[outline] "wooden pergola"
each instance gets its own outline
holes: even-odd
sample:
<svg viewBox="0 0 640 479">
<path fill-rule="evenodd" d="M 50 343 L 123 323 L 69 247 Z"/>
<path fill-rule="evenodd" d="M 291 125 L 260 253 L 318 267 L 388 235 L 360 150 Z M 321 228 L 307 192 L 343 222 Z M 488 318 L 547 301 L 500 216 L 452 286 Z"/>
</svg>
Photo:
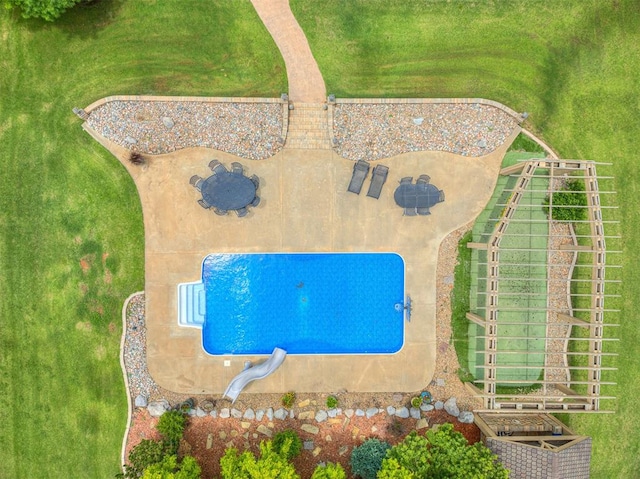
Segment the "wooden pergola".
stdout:
<svg viewBox="0 0 640 479">
<path fill-rule="evenodd" d="M 602 204 L 601 197 L 615 193 L 612 189 L 601 189 L 599 183 L 607 183 L 611 177 L 597 177 L 596 163 L 591 161 L 551 159 L 545 158 L 524 161 L 503 169 L 500 174 L 515 179 L 515 187 L 504 191 L 511 194 L 508 199 L 497 207 L 504 207 L 500 216 L 490 219 L 496 222 L 494 229 L 479 241 L 468 243 L 469 249 L 486 250 L 485 277 L 481 278 L 486 286 L 484 306 L 466 315 L 468 319 L 482 328 L 483 349 L 476 350 L 485 360 L 475 366 L 484 372 L 483 377 L 466 386 L 483 400 L 484 408 L 480 411 L 606 412 L 600 401 L 616 398 L 601 394 L 601 386 L 614 384 L 607 375 L 616 368 L 606 366 L 608 357 L 615 355 L 604 346 L 610 341 L 605 332 L 618 324 L 605 323 L 605 313 L 617 311 L 605 308 L 605 298 L 615 296 L 618 279 L 606 279 L 606 271 L 617 266 L 606 266 L 607 253 L 616 254 L 621 251 L 606 251 L 606 240 L 620 236 L 605 235 L 605 226 L 616 226 L 618 221 L 606 220 L 602 211 L 616 207 Z M 507 301 L 503 282 L 514 278 L 501 276 L 501 258 L 509 248 L 501 243 L 510 233 L 509 227 L 515 222 L 524 220 L 515 218 L 518 208 L 541 206 L 524 204 L 525 192 L 532 193 L 532 178 L 548 178 L 549 190 L 536 192 L 549 196 L 546 278 L 515 278 L 524 281 L 545 281 L 547 286 L 546 305 L 528 304 L 520 309 L 504 305 Z M 586 219 L 579 222 L 589 227 L 579 226 L 583 234 L 577 234 L 572 224 L 562 223 L 562 232 L 558 234 L 558 222 L 553 220 L 553 209 L 567 206 L 553 205 L 553 197 L 568 177 L 584 181 L 584 191 L 575 193 L 586 194 L 587 206 L 568 206 L 587 209 Z M 516 386 L 524 381 L 503 378 L 514 368 L 541 370 L 538 390 L 531 392 L 498 393 L 498 386 Z M 522 331 L 529 331 L 527 320 L 532 311 L 539 316 L 546 313 L 546 323 L 536 323 L 547 330 L 544 339 L 538 334 L 505 337 L 503 331 L 507 325 L 522 325 Z M 511 365 L 503 359 L 515 355 L 544 354 L 544 366 Z M 522 340 L 539 346 L 544 340 L 544 348 L 531 351 L 509 351 L 500 346 L 510 340 Z M 559 256 L 572 259 L 561 264 L 550 260 Z M 499 319 L 506 309 L 510 311 L 508 323 Z M 574 307 L 572 299 L 579 299 L 580 307 Z M 576 334 L 575 328 L 582 328 L 584 333 Z M 542 262 L 534 267 L 544 268 Z M 533 251 L 529 247 L 520 251 Z"/>
</svg>

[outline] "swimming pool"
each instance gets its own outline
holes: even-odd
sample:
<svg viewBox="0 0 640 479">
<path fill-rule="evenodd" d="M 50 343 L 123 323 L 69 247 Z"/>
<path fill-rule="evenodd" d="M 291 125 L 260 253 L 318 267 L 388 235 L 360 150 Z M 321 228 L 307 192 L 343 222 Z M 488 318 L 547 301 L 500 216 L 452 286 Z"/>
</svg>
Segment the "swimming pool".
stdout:
<svg viewBox="0 0 640 479">
<path fill-rule="evenodd" d="M 211 355 L 237 354 L 270 354 L 276 346 L 284 349 L 290 354 L 391 354 L 401 350 L 404 340 L 404 261 L 400 255 L 393 253 L 275 253 L 271 254 L 213 254 L 206 257 L 203 263 L 202 277 L 204 285 L 206 308 L 202 330 L 203 349 Z"/>
</svg>

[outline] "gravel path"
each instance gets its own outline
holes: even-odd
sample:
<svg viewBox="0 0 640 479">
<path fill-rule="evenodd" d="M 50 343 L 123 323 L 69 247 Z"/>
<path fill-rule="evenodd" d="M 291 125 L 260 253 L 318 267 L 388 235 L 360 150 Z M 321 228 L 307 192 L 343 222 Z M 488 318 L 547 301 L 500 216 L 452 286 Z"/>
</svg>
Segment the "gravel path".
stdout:
<svg viewBox="0 0 640 479">
<path fill-rule="evenodd" d="M 487 155 L 501 145 L 518 126 L 518 122 L 511 116 L 496 107 L 478 104 L 445 104 L 417 103 L 415 104 L 337 104 L 335 108 L 333 133 L 337 143 L 336 151 L 343 157 L 353 160 L 363 159 L 374 160 L 414 151 L 445 151 L 471 157 Z"/>
<path fill-rule="evenodd" d="M 87 121 L 88 125 L 106 138 L 130 150 L 148 154 L 163 154 L 190 147 L 207 147 L 233 154 L 248 159 L 260 160 L 273 156 L 283 148 L 282 130 L 283 126 L 282 105 L 278 103 L 248 103 L 180 101 L 112 101 L 98 107 L 91 112 Z"/>
</svg>

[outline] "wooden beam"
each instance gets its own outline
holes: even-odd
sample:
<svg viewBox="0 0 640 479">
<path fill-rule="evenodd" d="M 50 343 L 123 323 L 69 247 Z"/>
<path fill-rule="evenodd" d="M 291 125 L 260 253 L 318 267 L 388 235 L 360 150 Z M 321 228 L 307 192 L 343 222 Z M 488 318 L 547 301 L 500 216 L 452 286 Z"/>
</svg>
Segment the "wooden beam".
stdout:
<svg viewBox="0 0 640 479">
<path fill-rule="evenodd" d="M 564 244 L 559 246 L 558 250 L 577 251 L 593 252 L 593 247 L 590 245 L 580 245 Z"/>
<path fill-rule="evenodd" d="M 483 250 L 487 250 L 488 246 L 488 244 L 486 243 L 480 243 L 472 242 L 468 242 L 467 244 L 467 248 L 472 249 Z"/>
<path fill-rule="evenodd" d="M 466 314 L 466 318 L 476 324 L 482 327 L 486 327 L 486 322 L 483 318 L 476 314 L 471 312 L 467 312 Z"/>
<path fill-rule="evenodd" d="M 508 167 L 506 167 L 500 170 L 500 175 L 505 176 L 512 175 L 510 174 L 518 173 L 522 171 L 525 165 L 525 162 L 519 162 L 515 164 Z"/>
<path fill-rule="evenodd" d="M 472 394 L 477 395 L 483 395 L 484 391 L 479 388 L 472 383 L 470 382 L 465 382 L 464 385 Z"/>
<path fill-rule="evenodd" d="M 588 327 L 592 324 L 589 322 L 563 313 L 559 313 L 557 318 L 564 322 L 574 325 L 584 327 Z"/>
</svg>

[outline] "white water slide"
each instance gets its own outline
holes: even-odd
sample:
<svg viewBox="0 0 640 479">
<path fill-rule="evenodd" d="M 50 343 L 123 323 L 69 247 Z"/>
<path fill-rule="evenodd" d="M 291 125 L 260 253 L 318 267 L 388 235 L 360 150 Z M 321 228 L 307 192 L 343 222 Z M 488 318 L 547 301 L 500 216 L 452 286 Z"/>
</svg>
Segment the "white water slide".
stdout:
<svg viewBox="0 0 640 479">
<path fill-rule="evenodd" d="M 251 382 L 258 379 L 262 379 L 270 375 L 284 362 L 287 352 L 280 348 L 276 347 L 269 358 L 262 363 L 244 370 L 232 379 L 222 397 L 228 397 L 234 403 L 237 398 L 244 388 Z"/>
</svg>

